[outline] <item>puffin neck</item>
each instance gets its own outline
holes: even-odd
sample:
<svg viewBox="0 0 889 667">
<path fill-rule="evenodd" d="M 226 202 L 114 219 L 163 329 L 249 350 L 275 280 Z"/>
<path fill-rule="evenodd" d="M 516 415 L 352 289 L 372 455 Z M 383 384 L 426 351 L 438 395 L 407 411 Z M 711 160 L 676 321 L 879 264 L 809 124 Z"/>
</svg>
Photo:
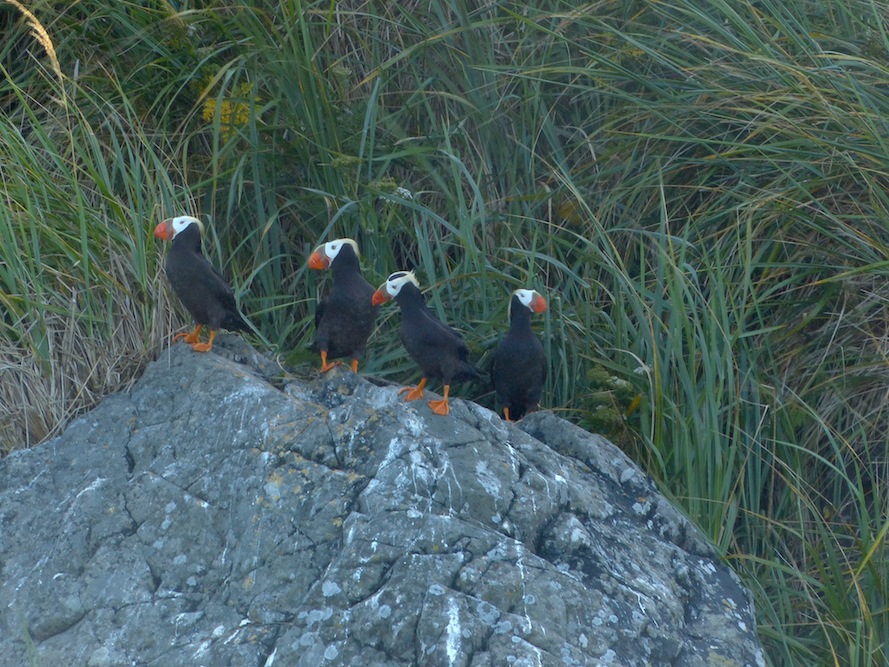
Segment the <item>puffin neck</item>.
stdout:
<svg viewBox="0 0 889 667">
<path fill-rule="evenodd" d="M 402 310 L 407 312 L 422 311 L 425 307 L 425 301 L 419 289 L 413 283 L 405 283 L 402 287 L 398 294 L 393 298 Z"/>
<path fill-rule="evenodd" d="M 530 309 L 520 302 L 517 296 L 513 296 L 510 311 L 510 331 L 530 331 L 531 315 Z"/>
<path fill-rule="evenodd" d="M 358 258 L 349 244 L 344 245 L 331 263 L 330 268 L 335 278 L 339 273 L 349 272 L 357 272 L 360 268 Z"/>
<path fill-rule="evenodd" d="M 202 247 L 202 241 L 199 227 L 195 224 L 191 224 L 182 231 L 177 234 L 172 241 L 172 247 L 186 249 L 194 252 L 201 253 Z"/>
</svg>

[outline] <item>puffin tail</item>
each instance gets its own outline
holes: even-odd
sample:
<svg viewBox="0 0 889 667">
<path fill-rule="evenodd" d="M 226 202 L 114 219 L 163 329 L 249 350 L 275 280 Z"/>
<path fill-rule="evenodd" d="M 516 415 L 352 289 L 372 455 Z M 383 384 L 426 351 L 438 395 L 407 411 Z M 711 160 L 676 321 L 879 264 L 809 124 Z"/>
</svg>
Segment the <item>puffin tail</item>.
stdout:
<svg viewBox="0 0 889 667">
<path fill-rule="evenodd" d="M 222 324 L 222 328 L 232 331 L 239 331 L 252 332 L 253 330 L 243 317 L 238 312 L 226 312 L 226 318 Z"/>
<path fill-rule="evenodd" d="M 454 379 L 458 381 L 476 380 L 482 378 L 482 373 L 477 367 L 470 363 L 464 361 L 458 371 Z"/>
</svg>

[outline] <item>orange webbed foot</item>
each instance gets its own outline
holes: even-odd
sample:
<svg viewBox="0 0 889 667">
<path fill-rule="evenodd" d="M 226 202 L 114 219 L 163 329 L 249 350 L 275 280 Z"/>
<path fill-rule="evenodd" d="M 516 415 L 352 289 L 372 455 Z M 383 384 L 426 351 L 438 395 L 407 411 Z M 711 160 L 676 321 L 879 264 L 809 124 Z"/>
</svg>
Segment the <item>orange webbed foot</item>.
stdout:
<svg viewBox="0 0 889 667">
<path fill-rule="evenodd" d="M 416 387 L 405 387 L 399 390 L 399 395 L 406 393 L 404 400 L 409 401 L 420 400 L 423 396 L 423 391 L 427 382 L 427 378 L 424 377 Z"/>
<path fill-rule="evenodd" d="M 448 400 L 450 385 L 444 385 L 443 398 L 436 400 L 432 400 L 427 403 L 434 414 L 445 416 L 449 415 L 449 405 Z"/>
<path fill-rule="evenodd" d="M 404 398 L 405 401 L 413 401 L 421 399 L 423 396 L 423 390 L 418 386 L 416 387 L 405 387 L 399 390 L 399 395 L 406 394 Z"/>
<path fill-rule="evenodd" d="M 328 362 L 327 357 L 327 351 L 322 351 L 320 352 L 322 364 L 320 369 L 320 373 L 326 373 L 328 372 L 337 366 L 341 365 L 341 362 L 337 361 L 333 362 Z"/>
<path fill-rule="evenodd" d="M 352 372 L 357 374 L 358 371 L 359 361 L 358 359 L 352 359 L 351 368 Z"/>
<path fill-rule="evenodd" d="M 174 343 L 183 338 L 185 342 L 193 346 L 194 344 L 199 343 L 199 335 L 202 329 L 203 325 L 198 324 L 192 332 L 186 333 L 180 333 L 175 335 L 173 339 Z"/>
<path fill-rule="evenodd" d="M 445 416 L 449 415 L 449 404 L 447 398 L 436 400 L 432 400 L 428 401 L 428 405 L 431 409 L 433 413 L 438 415 Z"/>
<path fill-rule="evenodd" d="M 508 422 L 512 422 L 513 421 L 510 417 L 508 408 L 505 407 L 503 408 L 504 420 Z"/>
<path fill-rule="evenodd" d="M 196 342 L 192 343 L 192 349 L 197 352 L 208 352 L 212 349 L 214 340 L 216 335 L 216 330 L 211 330 L 208 342 L 206 343 Z"/>
</svg>

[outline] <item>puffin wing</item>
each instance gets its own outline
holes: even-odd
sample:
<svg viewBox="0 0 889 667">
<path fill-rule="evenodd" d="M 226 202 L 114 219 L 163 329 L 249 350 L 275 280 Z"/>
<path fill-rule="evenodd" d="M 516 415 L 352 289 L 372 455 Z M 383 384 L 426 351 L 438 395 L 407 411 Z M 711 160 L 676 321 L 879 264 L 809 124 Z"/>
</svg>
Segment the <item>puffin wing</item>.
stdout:
<svg viewBox="0 0 889 667">
<path fill-rule="evenodd" d="M 324 296 L 317 302 L 314 317 L 314 322 L 316 331 L 324 317 L 324 315 L 328 302 L 328 297 Z"/>
<path fill-rule="evenodd" d="M 200 255 L 200 264 L 202 265 L 205 276 L 205 283 L 210 294 L 217 299 L 227 310 L 231 310 L 237 312 L 237 308 L 234 296 L 234 291 L 227 282 L 220 271 L 202 255 Z"/>
</svg>

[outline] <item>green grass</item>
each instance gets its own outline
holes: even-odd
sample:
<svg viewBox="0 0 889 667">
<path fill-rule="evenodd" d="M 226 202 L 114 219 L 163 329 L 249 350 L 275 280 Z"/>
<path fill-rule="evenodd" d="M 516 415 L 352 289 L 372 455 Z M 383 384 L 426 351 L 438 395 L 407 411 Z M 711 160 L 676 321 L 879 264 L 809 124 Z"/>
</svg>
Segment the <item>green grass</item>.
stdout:
<svg viewBox="0 0 889 667">
<path fill-rule="evenodd" d="M 306 270 L 306 253 L 324 239 L 348 235 L 360 242 L 367 279 L 378 284 L 393 270 L 415 267 L 435 312 L 464 331 L 475 359 L 484 366 L 504 328 L 508 294 L 520 285 L 546 293 L 551 309 L 538 323 L 551 366 L 544 402 L 567 418 L 616 440 L 705 532 L 754 593 L 761 635 L 772 665 L 880 665 L 888 662 L 882 639 L 889 636 L 887 535 L 887 290 L 889 198 L 886 3 L 865 1 L 552 3 L 271 3 L 100 3 L 89 0 L 65 10 L 35 2 L 31 19 L 11 7 L 0 46 L 0 167 L 5 205 L 0 210 L 0 448 L 34 445 L 107 393 L 129 383 L 186 320 L 169 299 L 151 229 L 160 218 L 182 211 L 202 215 L 211 231 L 207 251 L 232 279 L 245 311 L 261 334 L 253 340 L 292 363 L 307 362 L 313 304 L 327 277 Z M 362 370 L 406 383 L 417 377 L 396 336 L 397 309 L 385 309 Z M 459 387 L 459 394 L 492 407 L 490 387 Z M 37 39 L 36 20 L 55 47 Z"/>
</svg>

